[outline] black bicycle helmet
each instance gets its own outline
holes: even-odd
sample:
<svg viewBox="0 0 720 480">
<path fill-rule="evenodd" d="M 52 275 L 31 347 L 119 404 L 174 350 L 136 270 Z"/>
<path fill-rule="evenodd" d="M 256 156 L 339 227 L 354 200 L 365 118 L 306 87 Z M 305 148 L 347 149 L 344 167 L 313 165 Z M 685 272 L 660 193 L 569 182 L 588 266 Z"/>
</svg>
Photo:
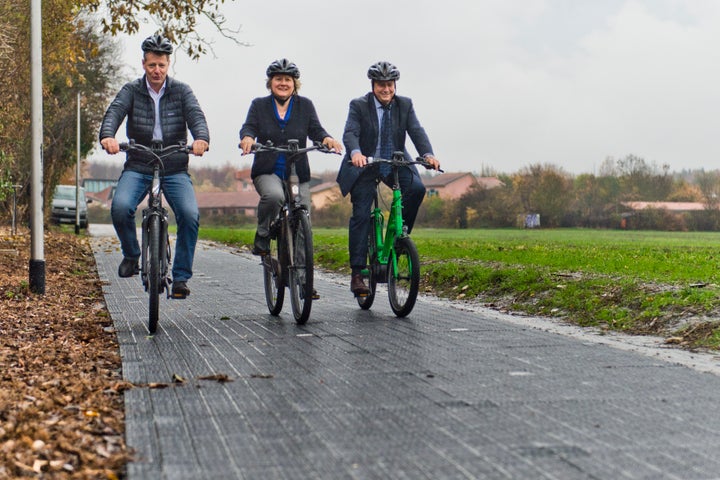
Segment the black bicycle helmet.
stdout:
<svg viewBox="0 0 720 480">
<path fill-rule="evenodd" d="M 169 55 L 173 53 L 173 47 L 168 39 L 159 34 L 155 34 L 145 39 L 142 44 L 142 48 L 143 52 L 151 52 L 159 54 L 167 54 Z"/>
<path fill-rule="evenodd" d="M 400 73 L 396 66 L 386 61 L 380 61 L 371 66 L 368 71 L 368 78 L 374 81 L 397 81 L 400 77 Z"/>
<path fill-rule="evenodd" d="M 300 73 L 298 67 L 287 59 L 283 58 L 278 60 L 273 61 L 268 67 L 266 71 L 267 78 L 270 78 L 276 75 L 288 75 L 296 79 L 300 77 Z"/>
</svg>

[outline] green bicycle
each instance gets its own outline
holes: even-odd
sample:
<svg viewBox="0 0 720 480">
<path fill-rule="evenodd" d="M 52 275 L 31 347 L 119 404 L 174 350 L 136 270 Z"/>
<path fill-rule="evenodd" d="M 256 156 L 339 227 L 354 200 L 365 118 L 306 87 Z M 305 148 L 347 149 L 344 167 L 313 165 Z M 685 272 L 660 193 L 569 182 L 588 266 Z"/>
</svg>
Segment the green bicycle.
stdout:
<svg viewBox="0 0 720 480">
<path fill-rule="evenodd" d="M 399 182 L 398 170 L 413 165 L 421 165 L 427 168 L 431 168 L 426 160 L 420 157 L 413 161 L 407 160 L 401 150 L 393 153 L 392 160 L 368 157 L 367 161 L 369 165 L 385 163 L 391 165 L 393 182 L 392 187 L 392 200 L 389 211 L 387 226 L 384 226 L 384 215 L 380 205 L 380 197 L 379 186 L 381 181 L 380 177 L 376 177 L 376 190 L 371 213 L 371 226 L 368 236 L 368 268 L 362 272 L 370 291 L 368 295 L 356 297 L 359 306 L 365 310 L 370 309 L 374 302 L 377 283 L 386 283 L 391 308 L 397 317 L 405 317 L 413 310 L 418 295 L 420 276 L 420 262 L 417 248 L 410 236 L 402 217 L 402 195 Z"/>
</svg>

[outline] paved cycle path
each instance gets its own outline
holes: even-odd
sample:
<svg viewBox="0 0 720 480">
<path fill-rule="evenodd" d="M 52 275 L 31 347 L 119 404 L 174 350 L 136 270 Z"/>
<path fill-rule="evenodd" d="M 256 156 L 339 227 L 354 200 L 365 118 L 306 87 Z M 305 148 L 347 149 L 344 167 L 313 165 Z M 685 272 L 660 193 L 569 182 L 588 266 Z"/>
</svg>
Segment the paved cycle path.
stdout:
<svg viewBox="0 0 720 480">
<path fill-rule="evenodd" d="M 246 253 L 199 244 L 189 298 L 182 300 L 162 300 L 158 334 L 150 338 L 146 331 L 147 299 L 138 278 L 120 279 L 116 273 L 121 257 L 114 238 L 93 238 L 98 270 L 119 340 L 125 379 L 137 385 L 125 392 L 127 445 L 136 452 L 128 467 L 129 479 L 720 479 L 720 376 L 652 356 L 530 327 L 500 315 L 453 308 L 447 303 L 421 298 L 408 319 L 394 318 L 383 290 L 371 311 L 360 311 L 349 291 L 348 280 L 319 275 L 316 282 L 322 298 L 315 302 L 309 323 L 296 327 L 287 304 L 280 318 L 267 314 L 258 259 Z"/>
</svg>

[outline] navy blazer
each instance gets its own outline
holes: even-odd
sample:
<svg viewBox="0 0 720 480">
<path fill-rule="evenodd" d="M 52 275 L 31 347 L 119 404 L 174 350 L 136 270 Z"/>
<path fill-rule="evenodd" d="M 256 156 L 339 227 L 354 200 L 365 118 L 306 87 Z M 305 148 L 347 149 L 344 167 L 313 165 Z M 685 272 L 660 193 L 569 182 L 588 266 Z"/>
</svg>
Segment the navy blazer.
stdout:
<svg viewBox="0 0 720 480">
<path fill-rule="evenodd" d="M 252 101 L 245 121 L 239 133 L 240 139 L 249 136 L 256 139 L 256 143 L 265 143 L 269 140 L 276 146 L 285 146 L 292 139 L 298 140 L 300 149 L 306 147 L 308 136 L 311 140 L 320 142 L 325 138 L 330 136 L 321 125 L 312 101 L 305 97 L 295 96 L 291 114 L 285 129 L 281 129 L 276 118 L 273 103 L 273 96 L 269 96 L 257 98 Z M 278 153 L 274 152 L 257 152 L 253 161 L 251 172 L 251 178 L 264 174 L 273 174 Z M 296 170 L 300 182 L 310 182 L 310 170 L 307 153 L 302 153 L 295 158 Z"/>
<path fill-rule="evenodd" d="M 363 173 L 364 169 L 349 164 L 352 150 L 360 150 L 364 156 L 374 156 L 378 141 L 379 129 L 374 93 L 370 92 L 364 96 L 355 99 L 350 102 L 348 117 L 345 126 L 343 137 L 343 141 L 346 151 L 336 180 L 341 188 L 342 195 L 346 196 L 352 189 L 358 177 Z M 419 155 L 433 154 L 432 146 L 424 129 L 421 125 L 416 115 L 410 98 L 396 95 L 393 100 L 393 105 L 391 111 L 393 143 L 396 151 L 402 150 L 408 160 L 413 160 L 405 146 L 406 135 L 409 135 Z M 416 167 L 411 166 L 413 173 L 421 182 Z"/>
</svg>

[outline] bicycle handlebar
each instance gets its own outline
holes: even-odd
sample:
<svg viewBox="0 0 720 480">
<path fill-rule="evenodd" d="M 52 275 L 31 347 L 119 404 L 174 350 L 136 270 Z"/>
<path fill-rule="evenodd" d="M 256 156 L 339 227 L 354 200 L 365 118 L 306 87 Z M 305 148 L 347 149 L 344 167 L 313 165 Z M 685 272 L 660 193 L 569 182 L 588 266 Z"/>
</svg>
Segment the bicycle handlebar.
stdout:
<svg viewBox="0 0 720 480">
<path fill-rule="evenodd" d="M 161 158 L 176 152 L 192 153 L 192 146 L 184 143 L 180 143 L 167 146 L 160 149 L 155 149 L 142 144 L 137 143 L 131 140 L 130 142 L 124 142 L 119 144 L 120 151 L 138 151 L 147 152 Z"/>
<path fill-rule="evenodd" d="M 293 156 L 311 151 L 318 151 L 324 153 L 328 153 L 341 154 L 333 149 L 328 148 L 328 147 L 320 142 L 315 141 L 310 147 L 299 148 L 297 140 L 289 140 L 288 145 L 278 146 L 274 146 L 270 140 L 264 144 L 257 143 L 253 144 L 251 151 L 248 153 L 269 152 L 284 153 Z"/>
<path fill-rule="evenodd" d="M 424 167 L 429 170 L 433 168 L 431 164 L 423 157 L 418 157 L 414 160 L 408 160 L 403 157 L 388 159 L 379 158 L 371 157 L 366 157 L 366 163 L 365 167 L 383 163 L 388 164 L 399 167 L 407 166 L 412 165 L 420 165 Z M 441 173 L 445 171 L 439 168 L 436 170 Z M 352 160 L 347 162 L 352 165 Z"/>
</svg>

